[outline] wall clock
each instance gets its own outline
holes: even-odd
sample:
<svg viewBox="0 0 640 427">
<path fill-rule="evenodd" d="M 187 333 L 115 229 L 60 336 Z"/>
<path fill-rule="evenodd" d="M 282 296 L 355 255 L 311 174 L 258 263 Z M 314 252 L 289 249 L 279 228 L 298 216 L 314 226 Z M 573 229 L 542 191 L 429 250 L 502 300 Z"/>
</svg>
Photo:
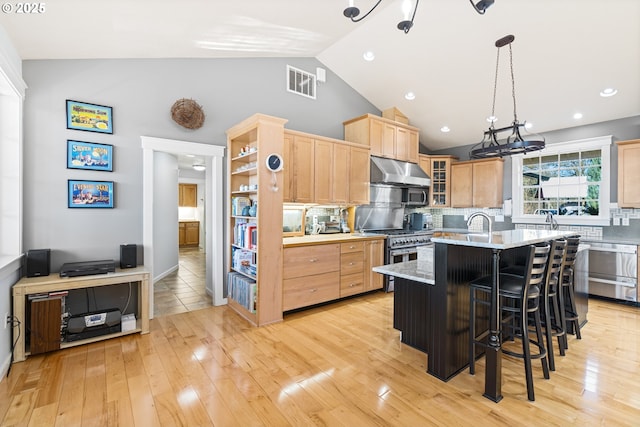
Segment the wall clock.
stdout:
<svg viewBox="0 0 640 427">
<path fill-rule="evenodd" d="M 281 156 L 278 154 L 274 153 L 267 156 L 266 163 L 267 169 L 271 171 L 272 172 L 276 172 L 282 170 L 283 166 L 283 160 Z"/>
</svg>

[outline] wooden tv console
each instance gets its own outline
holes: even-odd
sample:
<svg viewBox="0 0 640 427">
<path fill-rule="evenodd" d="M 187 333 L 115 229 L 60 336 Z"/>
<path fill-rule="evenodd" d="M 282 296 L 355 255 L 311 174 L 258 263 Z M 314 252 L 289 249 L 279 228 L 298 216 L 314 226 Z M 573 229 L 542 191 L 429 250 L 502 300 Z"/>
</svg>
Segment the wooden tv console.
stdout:
<svg viewBox="0 0 640 427">
<path fill-rule="evenodd" d="M 118 269 L 113 273 L 73 277 L 61 277 L 56 273 L 52 275 L 42 277 L 22 278 L 13 287 L 13 313 L 15 317 L 19 321 L 19 325 L 15 326 L 17 337 L 14 353 L 14 362 L 24 361 L 29 354 L 25 348 L 25 340 L 26 306 L 29 295 L 96 287 L 118 284 L 131 283 L 137 287 L 138 305 L 136 312 L 136 328 L 129 331 L 109 334 L 71 342 L 60 342 L 61 349 L 89 343 L 125 335 L 135 333 L 145 334 L 149 332 L 149 290 L 150 272 L 143 267 L 128 269 Z"/>
</svg>

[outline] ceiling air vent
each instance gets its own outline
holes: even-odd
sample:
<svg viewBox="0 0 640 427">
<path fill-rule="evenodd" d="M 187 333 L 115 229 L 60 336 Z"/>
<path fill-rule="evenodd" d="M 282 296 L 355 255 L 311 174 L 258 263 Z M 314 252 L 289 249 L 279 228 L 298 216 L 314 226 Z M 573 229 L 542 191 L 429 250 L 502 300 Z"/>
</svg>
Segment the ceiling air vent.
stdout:
<svg viewBox="0 0 640 427">
<path fill-rule="evenodd" d="M 316 99 L 316 76 L 310 73 L 291 66 L 287 65 L 287 91 L 295 93 L 312 99 Z"/>
</svg>

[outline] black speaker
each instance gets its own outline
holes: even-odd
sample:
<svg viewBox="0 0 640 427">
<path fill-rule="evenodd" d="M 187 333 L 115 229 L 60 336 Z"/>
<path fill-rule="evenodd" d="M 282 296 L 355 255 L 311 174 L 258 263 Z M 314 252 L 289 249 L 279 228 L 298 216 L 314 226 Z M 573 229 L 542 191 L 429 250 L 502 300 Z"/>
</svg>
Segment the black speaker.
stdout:
<svg viewBox="0 0 640 427">
<path fill-rule="evenodd" d="M 124 269 L 127 268 L 133 268 L 137 267 L 137 244 L 124 244 L 120 246 L 120 268 Z"/>
<path fill-rule="evenodd" d="M 37 249 L 27 251 L 26 258 L 26 276 L 31 277 L 48 276 L 50 273 L 50 249 Z"/>
</svg>

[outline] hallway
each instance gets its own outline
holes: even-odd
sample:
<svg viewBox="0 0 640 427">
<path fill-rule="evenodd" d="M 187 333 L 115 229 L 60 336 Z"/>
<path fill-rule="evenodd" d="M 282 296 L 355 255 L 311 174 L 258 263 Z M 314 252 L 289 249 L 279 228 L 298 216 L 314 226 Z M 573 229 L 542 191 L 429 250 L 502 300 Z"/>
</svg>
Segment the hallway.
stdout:
<svg viewBox="0 0 640 427">
<path fill-rule="evenodd" d="M 179 249 L 179 269 L 156 283 L 154 287 L 154 316 L 160 316 L 193 311 L 212 306 L 212 297 L 206 293 L 205 276 L 205 251 L 197 247 L 185 247 Z"/>
</svg>

